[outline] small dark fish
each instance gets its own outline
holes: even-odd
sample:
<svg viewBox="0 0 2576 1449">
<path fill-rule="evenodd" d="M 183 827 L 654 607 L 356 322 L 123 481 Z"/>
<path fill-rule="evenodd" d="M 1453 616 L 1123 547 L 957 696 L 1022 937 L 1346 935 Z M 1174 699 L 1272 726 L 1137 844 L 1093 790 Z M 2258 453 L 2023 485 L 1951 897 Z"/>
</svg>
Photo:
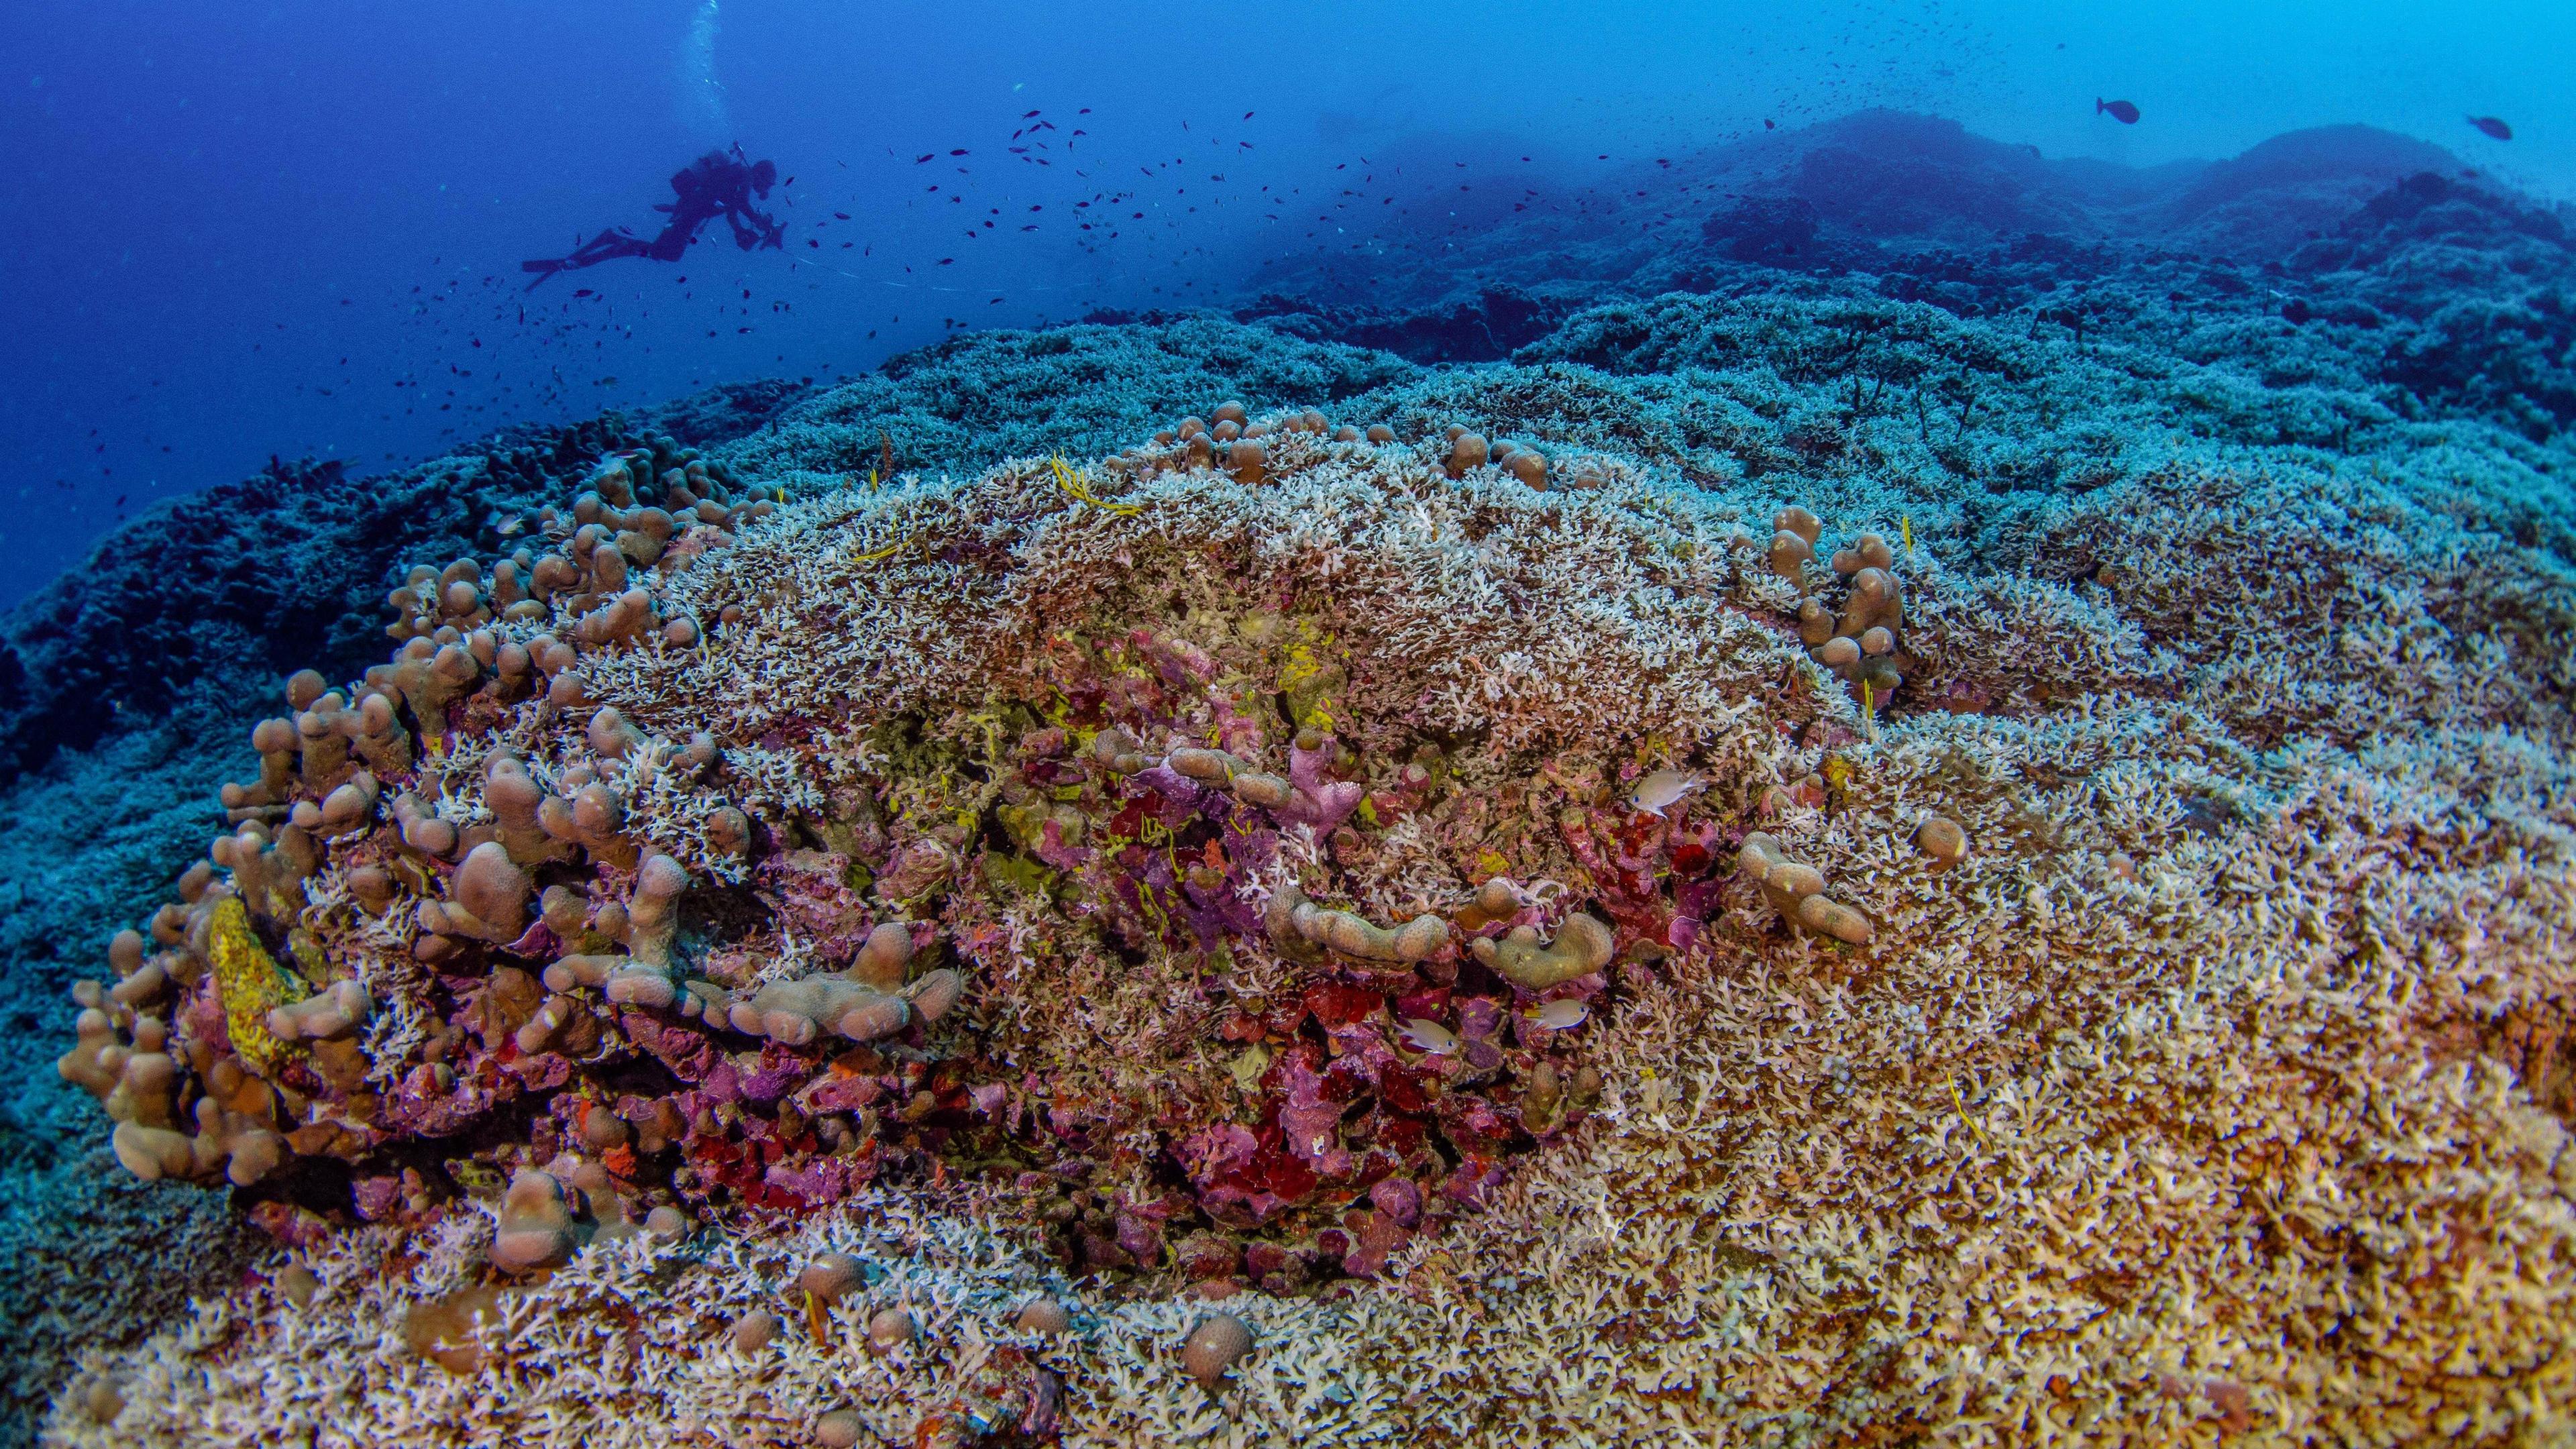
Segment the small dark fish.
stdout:
<svg viewBox="0 0 2576 1449">
<path fill-rule="evenodd" d="M 2131 102 L 2124 100 L 2105 101 L 2097 98 L 2097 114 L 2108 114 L 2124 125 L 2135 125 L 2140 119 L 2139 109 Z"/>
<path fill-rule="evenodd" d="M 573 295 L 577 298 L 586 297 L 594 295 L 593 289 L 584 288 L 576 291 Z"/>
<path fill-rule="evenodd" d="M 1765 131 L 1776 129 L 1776 122 L 1771 119 L 1767 118 L 1763 122 Z"/>
<path fill-rule="evenodd" d="M 935 158 L 936 153 L 926 153 L 916 158 L 916 164 L 927 163 Z"/>
<path fill-rule="evenodd" d="M 2468 123 L 2483 134 L 2495 140 L 2508 141 L 2513 138 L 2512 128 L 2503 120 L 2493 116 L 2481 117 L 2472 116 L 2466 118 Z"/>
</svg>

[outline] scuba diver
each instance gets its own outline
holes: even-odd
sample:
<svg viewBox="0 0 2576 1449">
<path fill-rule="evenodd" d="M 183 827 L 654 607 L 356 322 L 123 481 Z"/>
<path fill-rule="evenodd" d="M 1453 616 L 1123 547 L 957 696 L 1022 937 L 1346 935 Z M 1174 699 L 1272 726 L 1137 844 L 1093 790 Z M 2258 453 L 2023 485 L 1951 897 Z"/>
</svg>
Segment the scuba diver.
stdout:
<svg viewBox="0 0 2576 1449">
<path fill-rule="evenodd" d="M 738 144 L 729 152 L 710 152 L 670 178 L 676 201 L 653 208 L 669 215 L 670 221 L 650 242 L 620 227 L 591 238 L 565 257 L 524 261 L 523 270 L 536 274 L 529 289 L 560 272 L 585 268 L 617 257 L 642 257 L 665 262 L 678 261 L 708 221 L 723 217 L 740 249 L 747 251 L 760 247 L 783 249 L 784 226 L 754 206 L 754 197 L 765 198 L 776 181 L 777 168 L 769 159 L 749 164 Z"/>
</svg>

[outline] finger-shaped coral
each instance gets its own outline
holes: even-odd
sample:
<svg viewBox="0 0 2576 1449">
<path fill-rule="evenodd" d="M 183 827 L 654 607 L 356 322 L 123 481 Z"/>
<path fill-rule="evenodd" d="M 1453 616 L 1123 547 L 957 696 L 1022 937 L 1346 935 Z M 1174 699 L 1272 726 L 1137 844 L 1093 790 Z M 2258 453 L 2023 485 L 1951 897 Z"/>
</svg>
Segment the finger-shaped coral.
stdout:
<svg viewBox="0 0 2576 1449">
<path fill-rule="evenodd" d="M 1766 563 L 1772 572 L 1794 584 L 1804 588 L 1805 565 L 1814 558 L 1816 545 L 1821 535 L 1821 524 L 1814 514 L 1803 508 L 1792 505 L 1781 509 L 1775 517 Z"/>
<path fill-rule="evenodd" d="M 1531 991 L 1541 991 L 1607 967 L 1616 948 L 1612 928 L 1588 914 L 1578 912 L 1565 917 L 1554 940 L 1543 945 L 1532 927 L 1518 926 L 1498 940 L 1487 937 L 1474 940 L 1471 948 L 1478 960 L 1518 986 Z"/>
<path fill-rule="evenodd" d="M 603 997 L 612 1004 L 667 1008 L 683 998 L 683 985 L 666 969 L 648 965 L 630 965 L 608 973 L 600 983 Z"/>
<path fill-rule="evenodd" d="M 522 1169 L 513 1176 L 503 1199 L 490 1250 L 491 1265 L 503 1272 L 522 1275 L 562 1264 L 582 1242 L 581 1229 L 562 1183 L 550 1173 L 535 1169 Z"/>
<path fill-rule="evenodd" d="M 572 842 L 557 840 L 544 829 L 539 814 L 548 795 L 519 757 L 502 749 L 487 758 L 484 775 L 484 801 L 495 817 L 494 835 L 513 861 L 530 868 L 572 854 Z"/>
<path fill-rule="evenodd" d="M 1231 781 L 1237 773 L 1247 767 L 1224 751 L 1192 747 L 1176 749 L 1167 756 L 1165 763 L 1176 772 L 1194 780 L 1221 784 Z"/>
<path fill-rule="evenodd" d="M 76 1045 L 56 1060 L 59 1076 L 88 1090 L 92 1096 L 104 1100 L 115 1088 L 130 1055 L 112 1018 L 102 1005 L 84 1007 L 75 1020 Z M 95 982 L 82 983 L 96 993 Z"/>
<path fill-rule="evenodd" d="M 1332 780 L 1324 773 L 1336 755 L 1337 744 L 1329 734 L 1322 734 L 1310 744 L 1303 741 L 1292 746 L 1288 779 L 1263 772 L 1224 751 L 1193 747 L 1174 749 L 1163 762 L 1178 775 L 1227 790 L 1239 799 L 1272 811 L 1282 819 L 1312 826 L 1318 835 L 1327 835 L 1356 809 L 1366 790 L 1357 782 Z"/>
<path fill-rule="evenodd" d="M 546 989 L 562 993 L 582 987 L 606 987 L 609 978 L 634 967 L 634 957 L 610 957 L 606 954 L 589 954 L 585 951 L 573 951 L 555 959 L 546 969 Z"/>
<path fill-rule="evenodd" d="M 1893 567 L 1895 553 L 1884 537 L 1874 532 L 1866 532 L 1857 536 L 1849 546 L 1832 554 L 1831 563 L 1836 572 L 1848 576 L 1869 568 L 1887 570 Z"/>
<path fill-rule="evenodd" d="M 204 1079 L 205 1094 L 195 1102 L 192 1114 L 198 1129 L 192 1146 L 200 1176 L 221 1163 L 228 1181 L 239 1188 L 255 1185 L 274 1171 L 288 1156 L 287 1141 L 275 1128 L 277 1100 L 270 1083 L 241 1069 L 234 1061 L 213 1062 Z"/>
<path fill-rule="evenodd" d="M 585 740 L 593 754 L 604 759 L 622 759 L 645 743 L 644 733 L 627 721 L 619 710 L 611 705 L 600 709 L 593 715 L 584 732 Z"/>
<path fill-rule="evenodd" d="M 395 775 L 410 770 L 415 758 L 412 736 L 401 724 L 391 697 L 381 691 L 369 691 L 360 699 L 354 723 L 353 749 L 379 777 Z"/>
<path fill-rule="evenodd" d="M 1836 632 L 1845 637 L 1858 637 L 1874 627 L 1886 626 L 1892 630 L 1901 625 L 1903 614 L 1900 588 L 1893 574 L 1886 567 L 1870 566 L 1862 569 L 1854 576 L 1847 604 Z"/>
<path fill-rule="evenodd" d="M 363 983 L 353 979 L 342 979 L 320 993 L 271 1010 L 267 1018 L 268 1030 L 281 1041 L 290 1042 L 316 1040 L 346 1036 L 371 1018 L 375 1004 Z"/>
<path fill-rule="evenodd" d="M 290 822 L 272 831 L 257 819 L 243 822 L 232 834 L 219 837 L 209 846 L 208 860 L 232 872 L 233 892 L 250 912 L 268 919 L 292 919 L 304 906 L 303 885 L 320 867 L 321 847 L 311 832 Z"/>
<path fill-rule="evenodd" d="M 310 802 L 298 802 L 296 824 L 336 838 L 372 826 L 381 788 L 373 774 L 362 771 L 350 780 L 333 788 L 318 806 L 312 806 L 313 816 L 308 822 L 301 814 Z"/>
<path fill-rule="evenodd" d="M 506 846 L 497 841 L 485 841 L 468 852 L 449 881 L 446 903 L 425 903 L 420 917 L 424 928 L 445 935 L 460 935 L 493 942 L 513 941 L 526 927 L 534 884 L 531 875 L 514 861 Z"/>
<path fill-rule="evenodd" d="M 549 992 L 568 993 L 583 988 L 597 989 L 612 1003 L 667 1007 L 678 997 L 679 985 L 668 970 L 625 955 L 571 953 L 558 958 L 546 967 L 541 978 Z"/>
<path fill-rule="evenodd" d="M 915 950 L 910 928 L 899 922 L 882 922 L 873 928 L 856 953 L 846 974 L 874 991 L 890 993 L 901 988 L 906 970 Z"/>
<path fill-rule="evenodd" d="M 620 868 L 631 868 L 639 862 L 638 846 L 625 834 L 626 807 L 618 792 L 596 779 L 580 783 L 570 799 L 549 795 L 540 804 L 538 814 L 539 825 L 555 840 L 578 846 L 597 859 Z"/>
<path fill-rule="evenodd" d="M 429 804 L 414 792 L 406 790 L 395 798 L 391 809 L 404 843 L 424 854 L 443 858 L 453 855 L 459 843 L 459 833 L 454 824 L 437 816 Z"/>
<path fill-rule="evenodd" d="M 1121 775 L 1137 774 L 1153 767 L 1155 759 L 1127 729 L 1113 726 L 1100 732 L 1093 740 L 1092 757 L 1104 768 Z"/>
<path fill-rule="evenodd" d="M 1283 956 L 1303 964 L 1319 964 L 1329 958 L 1321 945 L 1307 936 L 1299 926 L 1299 914 L 1313 910 L 1297 883 L 1292 879 L 1284 882 L 1272 892 L 1264 906 L 1263 921 L 1267 935 Z"/>
<path fill-rule="evenodd" d="M 1789 859 L 1776 837 L 1758 831 L 1745 837 L 1739 853 L 1739 872 L 1760 887 L 1766 899 L 1785 919 L 1856 946 L 1869 944 L 1875 935 L 1871 920 L 1856 910 L 1821 894 L 1827 885 L 1822 874 L 1812 867 Z"/>
<path fill-rule="evenodd" d="M 111 1148 L 119 1163 L 140 1180 L 149 1182 L 167 1178 L 196 1177 L 203 1171 L 194 1147 L 194 1139 L 188 1134 L 171 1129 L 149 1127 L 133 1121 L 119 1121 L 111 1133 Z"/>
<path fill-rule="evenodd" d="M 1493 923 L 1508 920 L 1521 909 L 1521 896 L 1509 879 L 1498 876 L 1484 882 L 1466 905 L 1453 913 L 1453 920 L 1461 931 L 1472 934 Z"/>
<path fill-rule="evenodd" d="M 1804 565 L 1814 557 L 1811 541 L 1785 529 L 1775 532 L 1767 554 L 1767 563 L 1772 572 L 1796 585 L 1804 586 Z"/>
<path fill-rule="evenodd" d="M 858 1042 L 874 1041 L 902 1030 L 912 1017 L 906 1000 L 840 976 L 820 976 L 768 984 L 746 1001 L 735 1003 L 729 1018 L 735 1029 L 794 1045 L 808 1044 L 827 1032 Z"/>
<path fill-rule="evenodd" d="M 655 967 L 669 966 L 671 947 L 678 925 L 678 900 L 692 883 L 686 869 L 668 855 L 658 853 L 645 857 L 639 869 L 635 889 L 627 908 L 629 949 L 639 961 Z"/>
<path fill-rule="evenodd" d="M 1883 537 L 1866 532 L 1832 556 L 1834 570 L 1851 578 L 1839 616 L 1821 598 L 1803 597 L 1795 605 L 1797 634 L 1817 663 L 1848 684 L 1869 686 L 1882 701 L 1900 686 L 1912 664 L 1899 656 L 1903 618 L 1902 589 L 1893 573 L 1894 553 Z M 1799 507 L 1780 512 L 1769 558 L 1771 570 L 1805 589 L 1804 564 L 1810 560 L 1822 527 L 1813 514 Z"/>
<path fill-rule="evenodd" d="M 1352 912 L 1318 907 L 1309 903 L 1293 907 L 1289 919 L 1292 929 L 1307 941 L 1365 960 L 1389 963 L 1413 963 L 1428 959 L 1448 941 L 1449 922 L 1437 914 L 1425 914 L 1393 929 L 1381 927 Z"/>
<path fill-rule="evenodd" d="M 956 1007 L 963 998 L 965 987 L 964 975 L 952 968 L 943 967 L 930 972 L 904 989 L 903 994 L 916 1017 L 926 1023 L 935 1023 Z"/>
</svg>

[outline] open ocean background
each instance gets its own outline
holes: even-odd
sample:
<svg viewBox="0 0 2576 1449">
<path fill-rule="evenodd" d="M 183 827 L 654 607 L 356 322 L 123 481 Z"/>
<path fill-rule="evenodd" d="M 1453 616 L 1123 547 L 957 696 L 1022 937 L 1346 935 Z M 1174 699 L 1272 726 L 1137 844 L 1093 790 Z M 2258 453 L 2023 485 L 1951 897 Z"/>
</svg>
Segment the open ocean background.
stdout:
<svg viewBox="0 0 2576 1449">
<path fill-rule="evenodd" d="M 2358 122 L 2440 144 L 2502 184 L 2550 201 L 2576 193 L 2576 115 L 2562 61 L 2576 50 L 2576 8 L 2554 3 L 2053 5 L 2028 3 L 1725 5 L 833 5 L 781 0 L 501 5 L 63 3 L 25 0 L 9 9 L 0 114 L 11 163 L 0 171 L 0 323 L 10 341 L 0 427 L 8 468 L 0 607 L 25 597 L 150 503 L 305 456 L 374 472 L 474 442 L 509 424 L 566 422 L 739 379 L 847 376 L 949 333 L 1237 300 L 1267 272 L 1392 253 L 1436 274 L 1451 243 L 1525 207 L 1579 214 L 1649 183 L 1667 162 L 1877 106 L 1940 116 L 2043 155 L 2148 167 L 2235 154 L 2286 130 Z M 624 261 L 524 293 L 517 265 L 616 223 L 646 229 L 673 169 L 729 142 L 780 164 L 788 249 L 744 254 L 712 238 L 676 267 Z M 2467 114 L 2505 116 L 2518 134 L 2498 144 L 2467 126 Z M 2141 106 L 2134 128 L 2095 113 L 2102 96 Z"/>
</svg>

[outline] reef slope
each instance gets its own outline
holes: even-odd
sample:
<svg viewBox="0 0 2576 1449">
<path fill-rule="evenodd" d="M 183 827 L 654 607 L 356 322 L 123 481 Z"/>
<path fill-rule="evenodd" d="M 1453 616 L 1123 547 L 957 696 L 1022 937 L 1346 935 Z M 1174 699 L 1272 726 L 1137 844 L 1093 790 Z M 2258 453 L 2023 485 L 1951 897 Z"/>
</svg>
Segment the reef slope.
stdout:
<svg viewBox="0 0 2576 1449">
<path fill-rule="evenodd" d="M 713 904 L 733 870 L 852 852 L 854 818 L 886 831 L 848 908 L 908 920 L 963 973 L 964 1006 L 903 1047 L 957 1065 L 914 1122 L 839 1108 L 882 1177 L 769 1204 L 745 1181 L 611 1170 L 594 1206 L 685 1211 L 687 1231 L 595 1243 L 546 1277 L 505 1275 L 503 1342 L 461 1375 L 406 1340 L 490 1276 L 509 1169 L 581 1171 L 586 1083 L 638 1092 L 608 1057 L 491 1048 L 541 1106 L 428 1168 L 419 1202 L 333 1197 L 293 1169 L 244 1193 L 291 1236 L 372 1200 L 379 1220 L 282 1252 L 245 1238 L 203 1188 L 128 1185 L 88 1095 L 55 1074 L 83 976 L 224 822 L 212 786 L 261 772 L 245 741 L 290 666 L 355 679 L 395 564 L 506 555 L 616 447 L 681 424 L 622 426 L 457 508 L 388 488 L 389 537 L 340 560 L 332 524 L 266 574 L 258 529 L 222 544 L 241 564 L 125 590 L 255 620 L 275 577 L 332 579 L 296 640 L 213 650 L 176 720 L 63 752 L 72 664 L 32 668 L 12 806 L 10 1215 L 15 1401 L 51 1396 L 48 1442 L 385 1442 L 438 1426 L 471 1442 L 806 1443 L 847 1428 L 902 1442 L 1012 1424 L 1075 1441 L 1803 1442 L 1903 1439 L 2556 1439 L 2570 1316 L 2569 770 L 2576 594 L 2554 314 L 2524 280 L 2565 253 L 2548 216 L 2452 180 L 2366 176 L 2300 255 L 2295 291 L 2249 285 L 2263 270 L 2129 252 L 1976 250 L 1945 229 L 1815 270 L 1715 256 L 1727 284 L 1566 297 L 1512 323 L 1511 363 L 1447 370 L 1286 333 L 1331 330 L 1313 309 L 973 336 L 695 435 L 705 464 L 788 503 L 637 574 L 688 644 L 607 643 L 583 660 L 581 707 L 460 716 L 459 751 L 400 772 L 474 829 L 495 739 L 540 768 L 633 783 L 599 705 L 672 748 L 706 730 L 722 760 L 705 779 L 630 793 L 635 840 L 679 859 L 710 905 L 681 917 L 675 959 L 741 1001 L 712 947 L 776 941 Z M 1391 962 L 1263 919 L 1289 889 L 1372 922 L 1446 921 L 1431 955 Z M 1493 969 L 1509 924 L 1559 943 L 1603 924 L 1612 954 L 1534 990 Z M 152 646 L 55 595 L 61 654 L 136 677 Z M 1152 789 L 1199 866 L 1075 847 L 1148 832 L 1111 792 Z M 1903 604 L 1883 652 L 1848 634 L 1868 533 Z M 1260 452 L 1153 435 L 1232 398 L 1272 426 Z M 1251 1328 L 1251 1349 L 1203 1380 L 1185 1338 L 1219 1311 Z M 794 1283 L 823 1251 L 857 1258 L 866 1290 L 812 1310 Z M 718 1122 L 724 1142 L 791 1141 L 806 1122 L 760 1102 Z M 654 1011 L 575 982 L 558 993 L 638 1041 Z M 277 930 L 358 924 L 330 873 Z M 100 1268 L 178 1241 L 202 1248 L 150 1279 Z M 605 863 L 594 898 L 631 916 L 640 873 Z M 1114 724 L 1138 770 L 1074 770 Z M 459 869 L 382 818 L 372 849 Z M 1020 1318 L 1041 1291 L 1077 1309 L 1059 1334 Z M 1045 712 L 1128 675 L 1096 717 Z M 1401 1107 L 1426 1071 L 1456 1112 Z M 1523 471 L 1450 438 L 1519 442 Z M 765 1346 L 736 1333 L 759 1311 L 788 1325 Z M 730 852 L 720 807 L 767 832 Z"/>
</svg>

